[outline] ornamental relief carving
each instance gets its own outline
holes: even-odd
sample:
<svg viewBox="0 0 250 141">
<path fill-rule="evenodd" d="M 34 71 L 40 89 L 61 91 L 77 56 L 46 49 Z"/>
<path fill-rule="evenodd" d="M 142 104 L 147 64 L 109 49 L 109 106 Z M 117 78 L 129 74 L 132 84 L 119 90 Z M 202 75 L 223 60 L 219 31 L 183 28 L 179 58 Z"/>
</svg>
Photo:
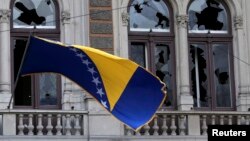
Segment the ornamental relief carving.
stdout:
<svg viewBox="0 0 250 141">
<path fill-rule="evenodd" d="M 11 11 L 9 10 L 1 9 L 0 12 L 0 23 L 9 23 L 10 19 Z"/>
<path fill-rule="evenodd" d="M 187 28 L 188 19 L 188 15 L 180 15 L 176 17 L 178 25 L 179 26 L 185 28 Z"/>
</svg>

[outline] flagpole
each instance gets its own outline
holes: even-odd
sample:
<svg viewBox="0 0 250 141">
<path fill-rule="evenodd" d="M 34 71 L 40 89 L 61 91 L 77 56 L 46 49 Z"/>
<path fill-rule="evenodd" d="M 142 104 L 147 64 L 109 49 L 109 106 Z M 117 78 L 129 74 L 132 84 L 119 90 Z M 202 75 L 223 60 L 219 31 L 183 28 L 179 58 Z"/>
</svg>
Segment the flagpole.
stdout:
<svg viewBox="0 0 250 141">
<path fill-rule="evenodd" d="M 13 98 L 14 92 L 15 94 L 15 89 L 16 89 L 19 78 L 21 71 L 21 70 L 25 56 L 26 56 L 27 49 L 30 42 L 30 37 L 31 37 L 33 33 L 36 28 L 36 26 L 34 26 L 34 29 L 30 32 L 27 43 L 26 44 L 24 52 L 22 58 L 21 63 L 18 70 L 16 77 L 16 79 L 14 81 L 14 89 L 13 87 L 11 95 L 8 106 L 7 105 L 7 109 L 11 110 L 10 109 L 10 106 Z"/>
</svg>

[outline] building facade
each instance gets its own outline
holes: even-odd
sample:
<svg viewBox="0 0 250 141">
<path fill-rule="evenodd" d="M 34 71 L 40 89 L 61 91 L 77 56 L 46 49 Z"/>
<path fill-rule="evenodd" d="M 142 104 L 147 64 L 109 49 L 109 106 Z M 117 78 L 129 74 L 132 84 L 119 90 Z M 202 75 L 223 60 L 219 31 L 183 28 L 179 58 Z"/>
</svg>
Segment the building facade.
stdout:
<svg viewBox="0 0 250 141">
<path fill-rule="evenodd" d="M 207 140 L 207 126 L 211 124 L 244 124 L 249 125 L 250 119 L 250 50 L 248 46 L 250 39 L 249 21 L 250 17 L 249 10 L 250 2 L 245 0 L 107 0 L 0 0 L 0 130 L 0 141 L 29 140 L 132 140 Z M 30 34 L 62 42 L 66 44 L 77 44 L 94 47 L 115 55 L 133 60 L 159 77 L 168 86 L 168 98 L 156 114 L 156 118 L 140 130 L 136 132 L 125 126 L 108 113 L 86 92 L 68 79 L 57 74 L 47 73 L 18 77 L 18 71 L 27 41 Z"/>
</svg>

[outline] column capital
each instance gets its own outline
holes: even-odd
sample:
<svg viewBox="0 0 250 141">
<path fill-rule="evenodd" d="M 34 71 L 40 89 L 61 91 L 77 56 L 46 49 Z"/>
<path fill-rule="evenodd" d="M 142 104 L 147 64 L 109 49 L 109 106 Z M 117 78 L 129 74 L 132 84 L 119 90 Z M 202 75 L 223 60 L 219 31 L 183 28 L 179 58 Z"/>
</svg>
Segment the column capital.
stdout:
<svg viewBox="0 0 250 141">
<path fill-rule="evenodd" d="M 8 9 L 0 9 L 0 23 L 9 23 L 10 15 L 11 15 L 11 11 Z"/>
<path fill-rule="evenodd" d="M 180 27 L 187 28 L 187 24 L 189 19 L 188 16 L 189 15 L 178 15 L 177 17 L 176 15 L 177 22 Z"/>
<path fill-rule="evenodd" d="M 123 26 L 127 26 L 128 24 L 129 18 L 129 14 L 125 11 L 124 11 L 121 13 L 122 21 Z"/>
<path fill-rule="evenodd" d="M 62 19 L 62 23 L 65 24 L 69 24 L 70 22 L 71 17 L 70 16 L 70 12 L 68 11 L 62 11 L 61 15 Z"/>
<path fill-rule="evenodd" d="M 235 16 L 234 19 L 234 25 L 236 30 L 239 29 L 243 29 L 243 16 L 241 15 L 239 16 Z"/>
</svg>

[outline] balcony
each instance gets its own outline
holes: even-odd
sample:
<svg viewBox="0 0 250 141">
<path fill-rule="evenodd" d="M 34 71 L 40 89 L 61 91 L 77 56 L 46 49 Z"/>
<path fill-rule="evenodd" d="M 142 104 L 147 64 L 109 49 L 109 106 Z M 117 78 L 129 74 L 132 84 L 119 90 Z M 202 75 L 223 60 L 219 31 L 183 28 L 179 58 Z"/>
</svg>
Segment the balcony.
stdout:
<svg viewBox="0 0 250 141">
<path fill-rule="evenodd" d="M 97 119 L 102 122 L 102 118 L 98 118 L 98 114 L 91 115 L 86 111 L 70 111 L 48 110 L 2 110 L 0 113 L 0 141 L 17 141 L 23 140 L 27 141 L 36 139 L 50 141 L 55 141 L 59 140 L 62 141 L 105 140 L 121 140 L 132 141 L 155 140 L 153 141 L 162 140 L 191 140 L 189 141 L 198 140 L 207 140 L 207 131 L 208 125 L 249 125 L 250 121 L 250 112 L 218 112 L 184 111 L 161 111 L 157 112 L 156 117 L 149 123 L 136 132 L 118 122 L 122 126 L 117 126 L 121 128 L 117 135 L 97 134 L 93 132 L 99 132 L 97 127 L 90 125 Z M 113 128 L 114 123 L 104 123 L 109 128 Z M 91 123 L 89 117 L 97 116 Z M 109 113 L 104 115 L 110 117 Z M 104 133 L 106 131 L 100 131 Z"/>
</svg>

